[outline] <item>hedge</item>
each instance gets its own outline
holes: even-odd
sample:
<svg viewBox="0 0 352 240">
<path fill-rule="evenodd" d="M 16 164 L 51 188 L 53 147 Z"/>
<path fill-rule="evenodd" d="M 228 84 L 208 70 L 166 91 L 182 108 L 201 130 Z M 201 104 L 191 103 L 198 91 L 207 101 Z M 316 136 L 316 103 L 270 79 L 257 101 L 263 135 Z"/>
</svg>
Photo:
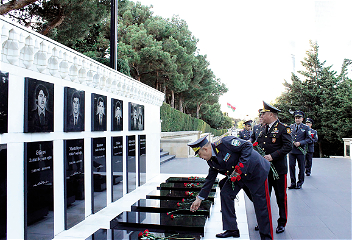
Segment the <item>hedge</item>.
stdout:
<svg viewBox="0 0 352 240">
<path fill-rule="evenodd" d="M 188 131 L 201 131 L 204 133 L 209 132 L 216 136 L 220 136 L 228 131 L 225 129 L 218 130 L 211 128 L 209 124 L 200 119 L 195 118 L 183 113 L 180 111 L 173 108 L 169 105 L 164 102 L 160 109 L 160 117 L 162 121 L 161 124 L 161 131 L 164 132 Z"/>
</svg>

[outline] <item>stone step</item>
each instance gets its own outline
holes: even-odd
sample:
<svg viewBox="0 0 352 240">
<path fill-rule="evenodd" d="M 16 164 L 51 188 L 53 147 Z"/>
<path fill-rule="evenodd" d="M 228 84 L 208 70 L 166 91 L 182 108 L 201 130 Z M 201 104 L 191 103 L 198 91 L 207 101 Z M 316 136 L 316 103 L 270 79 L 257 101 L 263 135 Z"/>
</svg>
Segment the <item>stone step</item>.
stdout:
<svg viewBox="0 0 352 240">
<path fill-rule="evenodd" d="M 160 157 L 162 157 L 170 154 L 168 153 L 170 152 L 160 152 Z"/>
<path fill-rule="evenodd" d="M 162 164 L 175 158 L 175 155 L 166 155 L 162 157 L 160 157 L 160 164 Z"/>
</svg>

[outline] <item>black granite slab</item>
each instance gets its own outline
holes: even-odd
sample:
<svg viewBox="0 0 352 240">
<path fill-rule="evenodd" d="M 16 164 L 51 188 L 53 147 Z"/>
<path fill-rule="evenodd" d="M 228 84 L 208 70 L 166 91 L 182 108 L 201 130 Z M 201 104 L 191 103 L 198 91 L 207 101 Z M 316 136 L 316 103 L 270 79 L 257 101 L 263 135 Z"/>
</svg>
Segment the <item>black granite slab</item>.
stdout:
<svg viewBox="0 0 352 240">
<path fill-rule="evenodd" d="M 147 200 L 148 199 L 157 199 L 176 200 L 182 200 L 183 198 L 187 199 L 188 198 L 194 198 L 197 196 L 198 192 L 194 192 L 177 190 L 155 190 L 146 195 Z M 207 199 L 213 202 L 216 194 L 216 192 L 210 192 L 208 197 Z M 193 194 L 193 195 L 191 194 L 192 192 Z"/>
<path fill-rule="evenodd" d="M 204 227 L 207 217 L 203 215 L 174 215 L 172 219 L 171 214 L 163 213 L 153 213 L 147 212 L 143 213 L 139 212 L 122 212 L 122 213 L 110 221 L 110 228 L 115 229 L 125 229 L 129 230 L 146 229 L 150 231 L 160 232 L 167 233 L 196 233 L 204 236 Z"/>
<path fill-rule="evenodd" d="M 159 187 L 156 188 L 159 190 L 171 190 L 196 191 L 200 191 L 204 184 L 205 183 L 196 182 L 192 183 L 188 182 L 178 182 L 176 183 L 161 183 Z M 214 184 L 211 190 L 211 192 L 216 192 L 216 190 L 217 184 Z"/>
<path fill-rule="evenodd" d="M 189 210 L 192 203 L 192 199 L 182 199 L 185 201 L 179 200 L 172 200 L 150 199 L 141 199 L 134 203 L 131 207 L 131 211 L 138 212 L 157 212 L 161 213 L 172 212 L 176 212 L 181 214 L 200 215 L 204 215 L 209 217 L 212 204 L 211 201 L 204 200 L 199 208 L 199 210 L 195 212 L 192 212 Z"/>
<path fill-rule="evenodd" d="M 194 176 L 189 176 L 191 177 L 170 177 L 165 181 L 167 182 L 171 182 L 169 183 L 174 182 L 172 183 L 177 182 L 198 182 L 203 183 L 205 182 L 205 178 L 202 178 Z M 215 183 L 217 183 L 220 181 L 217 179 L 216 178 Z"/>
<path fill-rule="evenodd" d="M 140 229 L 132 231 L 131 230 L 115 229 L 99 229 L 85 240 L 127 240 L 125 239 L 131 240 L 135 240 L 139 239 L 138 235 L 142 234 L 146 229 Z M 198 234 L 190 234 L 192 233 L 184 234 L 164 233 L 152 232 L 148 232 L 148 234 L 159 238 L 160 239 L 167 237 L 169 237 L 170 240 L 174 239 L 183 240 L 200 240 L 202 235 Z"/>
</svg>

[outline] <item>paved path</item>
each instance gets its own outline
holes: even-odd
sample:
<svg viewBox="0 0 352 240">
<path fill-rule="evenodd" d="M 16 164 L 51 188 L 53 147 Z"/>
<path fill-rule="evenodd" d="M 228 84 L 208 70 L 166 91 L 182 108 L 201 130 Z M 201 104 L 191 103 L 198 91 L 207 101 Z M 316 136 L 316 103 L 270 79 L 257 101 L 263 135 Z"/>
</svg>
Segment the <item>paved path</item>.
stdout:
<svg viewBox="0 0 352 240">
<path fill-rule="evenodd" d="M 315 158 L 313 161 L 312 175 L 306 178 L 302 189 L 298 190 L 288 190 L 288 221 L 285 232 L 280 234 L 274 233 L 274 239 L 352 239 L 351 232 L 351 160 L 346 158 Z M 203 174 L 208 172 L 208 166 L 204 160 L 197 158 L 177 158 L 161 165 L 161 173 Z M 254 231 L 254 227 L 256 223 L 254 211 L 252 203 L 246 198 L 246 208 L 248 223 L 248 230 L 250 239 L 260 239 L 258 232 Z M 276 229 L 276 220 L 279 216 L 274 193 L 273 191 L 271 198 L 273 221 L 273 225 Z M 290 185 L 289 175 L 288 173 L 288 185 Z"/>
</svg>

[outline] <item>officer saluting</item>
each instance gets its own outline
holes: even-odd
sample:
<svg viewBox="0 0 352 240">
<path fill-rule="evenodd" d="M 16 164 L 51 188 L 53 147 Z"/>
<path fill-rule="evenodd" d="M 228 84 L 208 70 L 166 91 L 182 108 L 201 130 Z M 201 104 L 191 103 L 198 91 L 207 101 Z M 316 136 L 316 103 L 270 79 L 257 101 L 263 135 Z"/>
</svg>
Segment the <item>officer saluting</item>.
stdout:
<svg viewBox="0 0 352 240">
<path fill-rule="evenodd" d="M 311 128 L 309 134 L 313 142 L 309 144 L 308 145 L 308 150 L 306 156 L 306 162 L 305 167 L 306 171 L 306 176 L 310 176 L 311 175 L 312 159 L 314 151 L 314 143 L 318 141 L 318 135 L 316 130 L 312 129 L 312 126 L 314 123 L 313 119 L 309 118 L 306 118 L 306 125 Z"/>
<path fill-rule="evenodd" d="M 252 134 L 251 128 L 252 120 L 247 120 L 249 121 L 244 122 L 244 126 L 245 125 L 243 130 L 239 132 L 238 137 L 244 140 L 250 140 L 250 138 Z"/>
<path fill-rule="evenodd" d="M 278 225 L 275 232 L 280 233 L 284 232 L 287 220 L 287 195 L 286 191 L 287 185 L 287 159 L 286 155 L 292 150 L 292 139 L 290 133 L 291 131 L 289 127 L 281 123 L 278 118 L 278 113 L 280 110 L 263 101 L 262 119 L 265 127 L 258 136 L 257 141 L 259 145 L 264 151 L 266 155 L 263 157 L 272 163 L 276 170 L 279 176 L 279 179 L 274 180 L 272 171 L 271 170 L 268 176 L 269 188 L 269 193 L 274 187 L 278 208 L 279 206 L 279 214 Z"/>
<path fill-rule="evenodd" d="M 196 211 L 199 207 L 202 200 L 206 199 L 214 183 L 218 173 L 227 175 L 227 180 L 222 187 L 220 193 L 221 199 L 222 219 L 224 232 L 216 235 L 217 238 L 238 237 L 240 236 L 237 224 L 234 206 L 234 199 L 242 187 L 247 186 L 251 194 L 254 205 L 260 232 L 261 239 L 272 240 L 272 234 L 271 213 L 269 208 L 270 200 L 267 182 L 267 178 L 270 167 L 269 162 L 264 159 L 261 155 L 254 151 L 251 143 L 233 136 L 227 136 L 212 144 L 204 137 L 192 143 L 188 144 L 200 157 L 206 160 L 209 167 L 209 171 L 205 181 L 204 185 L 190 208 L 191 211 Z"/>
<path fill-rule="evenodd" d="M 299 110 L 294 111 L 295 124 L 290 125 L 292 133 L 293 145 L 294 145 L 289 155 L 289 164 L 291 181 L 291 185 L 288 189 L 300 189 L 304 182 L 305 159 L 306 151 L 306 145 L 312 143 L 312 139 L 309 135 L 310 128 L 307 125 L 303 124 L 304 113 Z M 297 159 L 299 170 L 297 186 L 296 183 L 295 168 L 296 164 Z"/>
</svg>

